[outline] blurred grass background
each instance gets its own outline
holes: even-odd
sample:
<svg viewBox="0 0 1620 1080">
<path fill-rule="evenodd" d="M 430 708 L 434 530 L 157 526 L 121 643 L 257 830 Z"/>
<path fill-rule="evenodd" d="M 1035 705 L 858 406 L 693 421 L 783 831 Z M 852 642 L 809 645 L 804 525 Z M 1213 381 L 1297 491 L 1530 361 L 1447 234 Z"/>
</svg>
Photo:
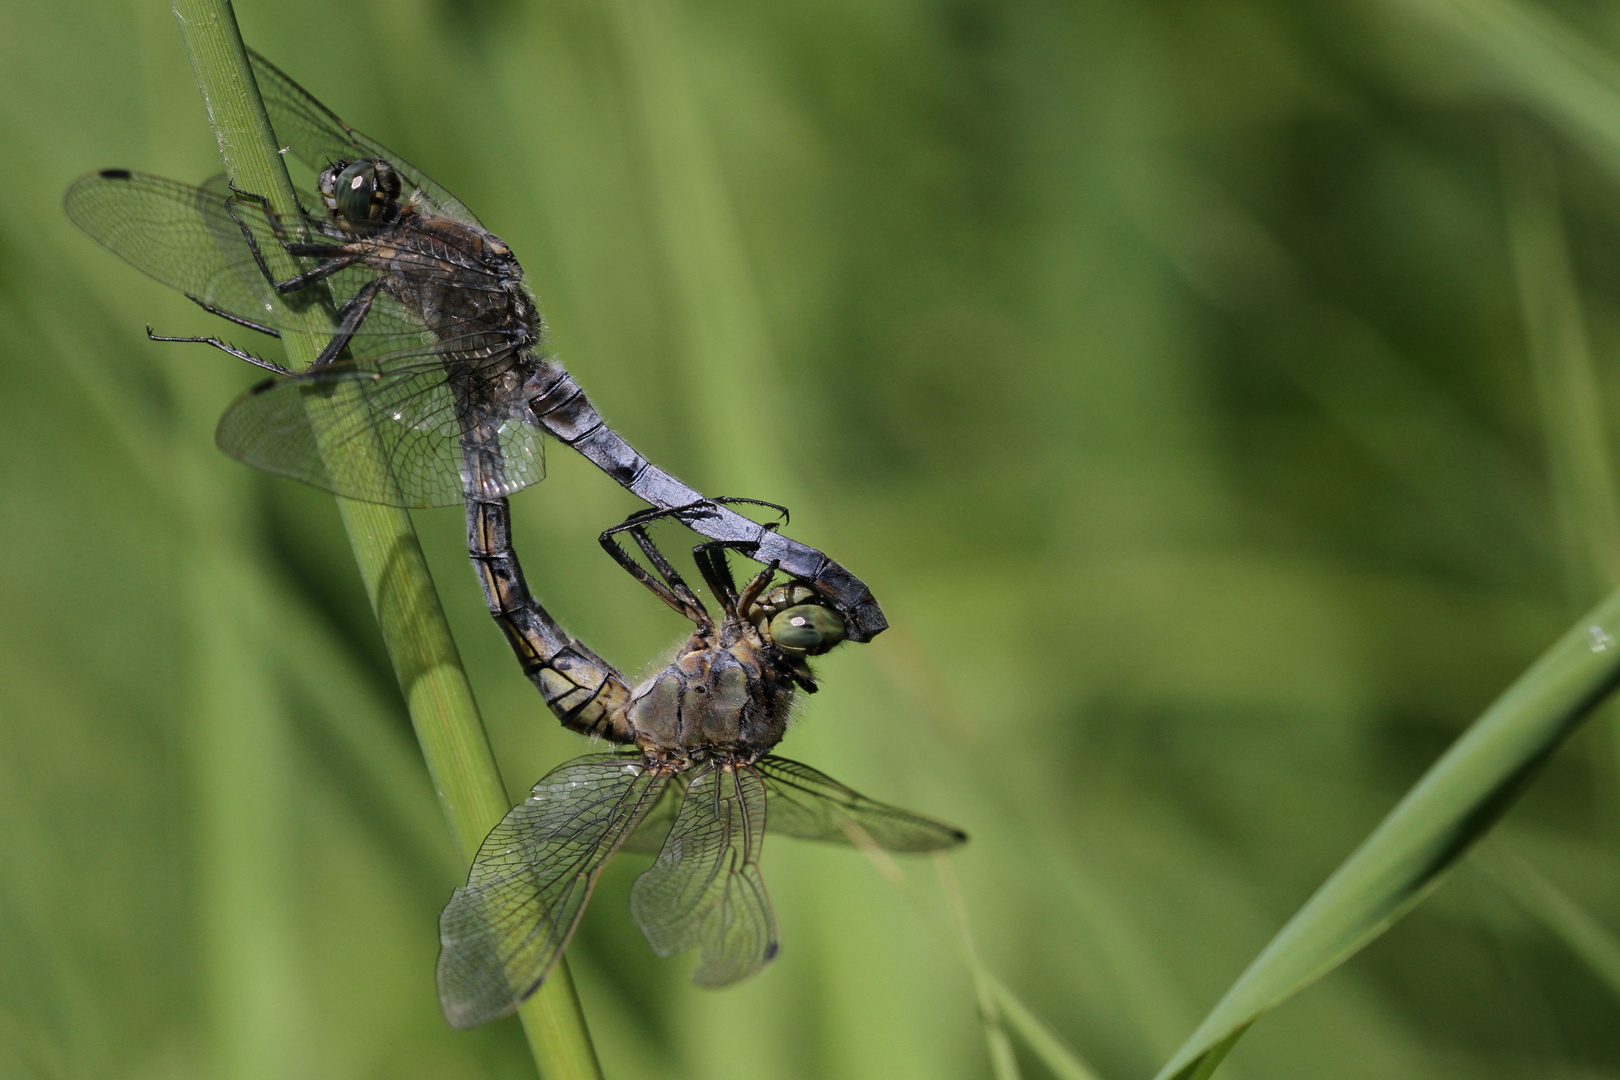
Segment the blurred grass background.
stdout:
<svg viewBox="0 0 1620 1080">
<path fill-rule="evenodd" d="M 611 421 L 650 457 L 706 491 L 789 502 L 794 530 L 871 582 L 895 629 L 823 661 L 824 686 L 781 748 L 869 794 L 946 818 L 974 834 L 956 866 L 984 959 L 1109 1079 L 1151 1075 L 1275 930 L 1469 720 L 1620 573 L 1606 439 L 1620 389 L 1620 5 L 1456 0 L 1033 2 L 422 0 L 341 5 L 241 2 L 244 36 L 344 117 L 447 184 L 518 252 L 550 317 L 557 351 Z M 329 497 L 250 472 L 212 451 L 212 423 L 253 374 L 206 350 L 148 344 L 140 332 L 218 332 L 218 325 L 70 229 L 57 204 L 74 175 L 114 165 L 201 181 L 219 165 L 167 4 L 18 0 L 0 9 L 0 182 L 14 206 L 0 221 L 0 738 L 0 1077 L 501 1078 L 533 1075 L 516 1025 L 451 1034 L 431 996 L 435 916 L 459 873 Z M 1256 1026 L 1221 1073 L 1235 1077 L 1620 1076 L 1619 1002 L 1537 897 L 1547 884 L 1601 926 L 1620 924 L 1620 765 L 1613 718 L 1600 718 L 1555 759 L 1504 824 L 1489 874 L 1465 868 L 1375 946 Z M 860 855 L 775 839 L 765 854 L 784 950 L 762 978 L 718 995 L 686 984 L 687 962 L 654 959 L 624 909 L 637 858 L 610 869 L 569 955 L 610 1078 L 987 1077 L 968 974 Z M 635 504 L 584 461 L 553 446 L 548 481 L 513 500 L 535 590 L 579 637 L 635 673 L 682 630 L 598 552 L 593 537 Z M 416 515 L 512 793 L 582 746 L 547 715 L 482 609 L 453 510 Z"/>
</svg>

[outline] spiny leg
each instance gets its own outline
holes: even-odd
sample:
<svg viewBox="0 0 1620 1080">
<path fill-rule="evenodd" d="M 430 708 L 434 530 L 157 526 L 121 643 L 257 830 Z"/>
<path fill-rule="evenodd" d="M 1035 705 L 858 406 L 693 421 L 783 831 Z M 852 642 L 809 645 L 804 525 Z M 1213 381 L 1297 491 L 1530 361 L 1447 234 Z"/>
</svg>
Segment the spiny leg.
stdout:
<svg viewBox="0 0 1620 1080">
<path fill-rule="evenodd" d="M 310 257 L 320 260 L 318 266 L 279 282 L 264 258 L 253 230 L 237 214 L 233 203 L 227 201 L 227 212 L 236 223 L 261 274 L 279 294 L 288 294 L 325 280 L 339 271 L 363 261 L 366 253 L 348 245 L 314 244 L 288 240 L 279 221 L 265 196 L 246 192 L 232 184 L 231 189 L 237 196 L 253 200 L 259 204 L 284 250 L 296 257 Z M 349 344 L 368 314 L 383 284 L 379 277 L 368 283 L 339 309 L 336 316 L 337 326 L 332 336 L 312 363 L 311 368 L 324 366 L 338 358 Z"/>
<path fill-rule="evenodd" d="M 739 616 L 750 609 L 769 586 L 779 567 L 776 561 L 770 562 L 738 592 L 726 555 L 727 550 L 736 550 L 745 556 L 751 556 L 758 545 L 731 541 L 713 541 L 693 547 L 693 557 L 704 577 L 716 594 L 724 597 L 728 614 Z"/>
<path fill-rule="evenodd" d="M 754 576 L 744 588 L 737 601 L 737 607 L 740 612 L 747 612 L 770 585 L 779 567 L 779 563 L 773 560 Z"/>
<path fill-rule="evenodd" d="M 352 340 L 382 287 L 382 281 L 378 279 L 368 283 L 337 312 L 339 326 L 311 365 L 312 369 L 327 365 L 337 358 Z M 215 337 L 169 336 L 157 335 L 147 326 L 148 338 L 154 341 L 209 344 L 243 361 L 283 375 L 294 375 L 291 370 L 238 349 Z M 279 338 L 280 333 L 217 309 L 193 297 L 188 297 L 208 311 L 225 317 L 241 325 L 268 333 Z"/>
<path fill-rule="evenodd" d="M 701 610 L 701 604 L 643 529 L 647 523 L 666 518 L 674 518 L 689 526 L 692 519 L 712 514 L 715 504 L 746 504 L 767 507 L 778 511 L 783 522 L 766 524 L 764 528 L 773 531 L 791 518 L 788 509 L 780 504 L 751 498 L 722 496 L 698 501 L 671 508 L 653 507 L 632 514 L 623 522 L 602 534 L 600 539 L 604 547 L 619 564 L 678 612 L 693 617 L 684 605 L 671 598 L 661 584 L 653 580 L 615 540 L 609 547 L 611 537 L 618 532 L 629 531 L 649 560 L 679 596 L 682 592 Z M 749 555 L 754 545 L 744 542 L 722 541 L 699 545 L 693 549 L 694 559 L 709 586 L 729 614 L 736 616 L 739 596 L 723 551 L 729 547 Z M 751 581 L 744 594 L 750 604 L 763 590 L 775 573 L 775 563 Z"/>
<path fill-rule="evenodd" d="M 161 342 L 186 343 L 201 343 L 210 345 L 238 359 L 250 364 L 273 372 L 277 374 L 290 376 L 295 373 L 282 366 L 236 348 L 216 337 L 169 336 L 157 335 L 149 324 L 146 329 L 149 340 Z"/>
<path fill-rule="evenodd" d="M 722 496 L 710 498 L 709 502 L 726 505 L 743 504 L 766 507 L 777 511 L 781 516 L 781 522 L 767 523 L 762 527 L 773 531 L 789 523 L 790 519 L 790 512 L 785 506 L 767 501 L 744 497 L 731 497 Z"/>
<path fill-rule="evenodd" d="M 619 532 L 630 532 L 659 573 L 678 590 L 683 591 L 701 610 L 701 604 L 646 534 L 644 525 L 664 518 L 674 518 L 690 526 L 692 520 L 713 514 L 716 504 L 748 504 L 768 507 L 779 512 L 786 523 L 790 512 L 779 504 L 751 498 L 721 496 L 672 507 L 652 507 L 632 514 L 617 526 L 604 532 L 599 539 L 606 551 L 625 569 L 678 612 L 693 617 L 686 606 L 646 572 L 612 537 Z M 736 541 L 718 541 L 693 547 L 693 556 L 703 577 L 728 614 L 735 616 L 738 610 L 739 595 L 724 553 L 726 549 L 735 549 L 746 555 L 751 554 L 755 544 Z M 773 563 L 745 587 L 746 607 L 762 592 L 774 575 L 777 565 Z M 779 525 L 773 522 L 763 527 L 773 532 Z"/>
<path fill-rule="evenodd" d="M 678 613 L 691 620 L 704 632 L 713 627 L 713 621 L 701 602 L 645 532 L 643 521 L 648 519 L 642 511 L 599 535 L 599 542 L 606 552 L 625 570 Z M 630 533 L 648 560 L 663 580 L 659 580 L 636 560 L 616 539 L 616 534 L 625 531 Z M 654 516 L 668 516 L 662 513 Z"/>
<path fill-rule="evenodd" d="M 338 312 L 338 325 L 333 335 L 310 366 L 314 368 L 322 367 L 337 359 L 352 340 L 362 322 L 369 313 L 376 297 L 383 287 L 383 280 L 379 278 L 366 283 Z"/>
<path fill-rule="evenodd" d="M 727 614 L 735 616 L 737 612 L 736 604 L 738 595 L 734 579 L 725 555 L 726 549 L 732 546 L 732 542 L 707 542 L 692 547 L 693 559 L 705 581 L 722 604 Z"/>
<path fill-rule="evenodd" d="M 272 337 L 280 338 L 282 334 L 278 330 L 272 327 L 258 323 L 208 303 L 196 296 L 186 292 L 185 297 L 195 303 L 209 313 L 225 319 L 236 324 L 265 334 Z M 163 339 L 167 340 L 181 340 L 179 339 Z"/>
<path fill-rule="evenodd" d="M 693 557 L 705 579 L 717 596 L 723 597 L 727 612 L 734 616 L 749 609 L 768 586 L 780 564 L 773 560 L 746 585 L 739 595 L 726 555 L 727 550 L 736 550 L 746 557 L 754 557 L 758 544 L 733 541 L 712 541 L 693 547 Z M 790 521 L 790 513 L 787 507 L 776 503 L 752 498 L 719 496 L 706 501 L 716 504 L 743 504 L 766 507 L 778 511 L 781 521 L 766 523 L 762 527 L 773 532 Z"/>
<path fill-rule="evenodd" d="M 227 212 L 236 223 L 260 272 L 278 293 L 294 292 L 325 279 L 363 259 L 365 254 L 346 245 L 307 243 L 287 240 L 282 231 L 279 219 L 264 196 L 244 191 L 232 184 L 231 189 L 237 196 L 257 202 L 270 222 L 277 240 L 290 255 L 320 259 L 319 265 L 283 281 L 277 279 L 264 258 L 253 230 L 237 215 L 233 203 L 227 202 Z"/>
</svg>

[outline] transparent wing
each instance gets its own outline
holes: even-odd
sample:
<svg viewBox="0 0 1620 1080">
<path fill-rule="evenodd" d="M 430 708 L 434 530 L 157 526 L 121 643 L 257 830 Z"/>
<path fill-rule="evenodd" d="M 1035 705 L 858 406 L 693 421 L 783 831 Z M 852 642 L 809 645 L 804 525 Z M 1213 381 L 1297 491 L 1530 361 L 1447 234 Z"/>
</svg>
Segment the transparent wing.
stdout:
<svg viewBox="0 0 1620 1080">
<path fill-rule="evenodd" d="M 847 823 L 859 826 L 881 849 L 898 852 L 925 852 L 945 849 L 967 841 L 967 834 L 950 826 L 865 797 L 807 765 L 772 755 L 755 763 L 769 796 L 768 830 L 785 835 L 848 844 L 853 843 L 844 827 Z"/>
<path fill-rule="evenodd" d="M 654 864 L 635 881 L 630 900 L 632 914 L 654 950 L 663 957 L 698 946 L 702 959 L 692 981 L 706 987 L 722 987 L 754 974 L 775 956 L 777 945 L 774 916 L 757 863 L 764 830 L 766 789 L 750 767 L 720 768 L 711 766 L 691 780 L 675 821 Z"/>
<path fill-rule="evenodd" d="M 666 787 L 659 801 L 645 816 L 635 831 L 623 844 L 622 850 L 632 854 L 654 856 L 659 854 L 667 837 L 673 826 L 686 789 L 687 781 L 685 774 L 676 774 Z"/>
<path fill-rule="evenodd" d="M 317 174 L 333 163 L 364 158 L 382 158 L 392 164 L 407 182 L 420 191 L 433 208 L 466 224 L 482 226 L 472 212 L 451 193 L 385 147 L 351 127 L 260 54 L 249 49 L 255 76 L 277 137 L 300 160 Z"/>
<path fill-rule="evenodd" d="M 454 341 L 380 358 L 331 364 L 296 376 L 271 378 L 246 392 L 225 411 L 215 432 L 219 449 L 245 463 L 355 500 L 413 507 L 460 505 L 469 489 L 487 497 L 504 497 L 544 478 L 543 434 L 516 410 L 496 411 L 494 386 L 513 357 L 492 356 L 478 370 L 460 372 L 461 385 L 453 391 L 441 352 L 469 344 Z M 468 447 L 479 450 L 475 468 Z"/>
<path fill-rule="evenodd" d="M 440 917 L 441 950 L 436 968 L 441 1010 L 452 1027 L 470 1028 L 508 1014 L 538 987 L 561 954 L 577 924 L 601 867 L 660 795 L 668 774 L 643 769 L 638 756 L 601 754 L 574 759 L 549 772 L 483 841 L 464 887 L 457 889 Z"/>
<path fill-rule="evenodd" d="M 200 187 L 126 170 L 109 170 L 79 178 L 67 191 L 63 204 L 70 221 L 142 272 L 225 314 L 283 332 L 304 332 L 302 319 L 289 325 L 281 316 L 319 301 L 326 307 L 328 327 L 334 311 L 379 275 L 363 265 L 346 269 L 328 278 L 323 286 L 278 297 L 261 271 L 241 230 L 244 225 L 253 233 L 262 252 L 276 248 L 283 238 L 322 239 L 315 223 L 274 218 L 253 201 L 232 200 L 222 176 Z M 389 352 L 422 344 L 427 337 L 424 319 L 387 292 L 377 295 L 350 348 L 356 356 Z M 411 277 L 443 276 L 443 265 L 426 259 L 403 263 L 397 271 Z M 304 259 L 303 267 L 316 265 L 313 259 Z"/>
<path fill-rule="evenodd" d="M 79 178 L 67 189 L 63 206 L 70 221 L 142 272 L 194 298 L 254 323 L 275 325 L 275 294 L 255 265 L 237 223 L 229 217 L 223 197 L 204 189 L 126 170 L 107 170 Z M 242 210 L 244 220 L 263 214 L 255 207 Z"/>
</svg>

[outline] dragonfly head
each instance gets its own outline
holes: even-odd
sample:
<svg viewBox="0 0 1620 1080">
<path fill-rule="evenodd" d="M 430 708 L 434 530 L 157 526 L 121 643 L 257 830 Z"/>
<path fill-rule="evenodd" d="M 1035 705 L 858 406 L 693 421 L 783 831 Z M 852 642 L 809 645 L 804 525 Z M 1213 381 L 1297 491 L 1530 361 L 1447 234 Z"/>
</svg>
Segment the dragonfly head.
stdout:
<svg viewBox="0 0 1620 1080">
<path fill-rule="evenodd" d="M 768 641 L 792 660 L 824 654 L 845 640 L 846 630 L 843 618 L 808 586 L 798 582 L 791 582 L 771 589 L 759 598 L 750 614 L 751 620 Z"/>
<path fill-rule="evenodd" d="M 321 172 L 318 184 L 320 193 L 329 211 L 336 218 L 355 224 L 388 224 L 398 216 L 401 181 L 398 173 L 390 163 L 382 159 L 364 159 L 352 162 L 339 161 Z"/>
</svg>

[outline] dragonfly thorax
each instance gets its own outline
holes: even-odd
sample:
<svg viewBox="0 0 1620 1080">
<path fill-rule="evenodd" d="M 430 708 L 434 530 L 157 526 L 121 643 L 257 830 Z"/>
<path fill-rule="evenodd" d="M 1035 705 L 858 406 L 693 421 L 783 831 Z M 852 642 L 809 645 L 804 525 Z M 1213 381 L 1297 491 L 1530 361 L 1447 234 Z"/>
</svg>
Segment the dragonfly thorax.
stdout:
<svg viewBox="0 0 1620 1080">
<path fill-rule="evenodd" d="M 784 736 L 795 689 L 790 673 L 781 670 L 770 649 L 753 634 L 725 634 L 726 643 L 707 633 L 694 634 L 669 665 L 643 682 L 633 693 L 627 716 L 638 746 L 654 760 L 682 768 L 710 759 L 751 762 L 770 750 Z"/>
</svg>

